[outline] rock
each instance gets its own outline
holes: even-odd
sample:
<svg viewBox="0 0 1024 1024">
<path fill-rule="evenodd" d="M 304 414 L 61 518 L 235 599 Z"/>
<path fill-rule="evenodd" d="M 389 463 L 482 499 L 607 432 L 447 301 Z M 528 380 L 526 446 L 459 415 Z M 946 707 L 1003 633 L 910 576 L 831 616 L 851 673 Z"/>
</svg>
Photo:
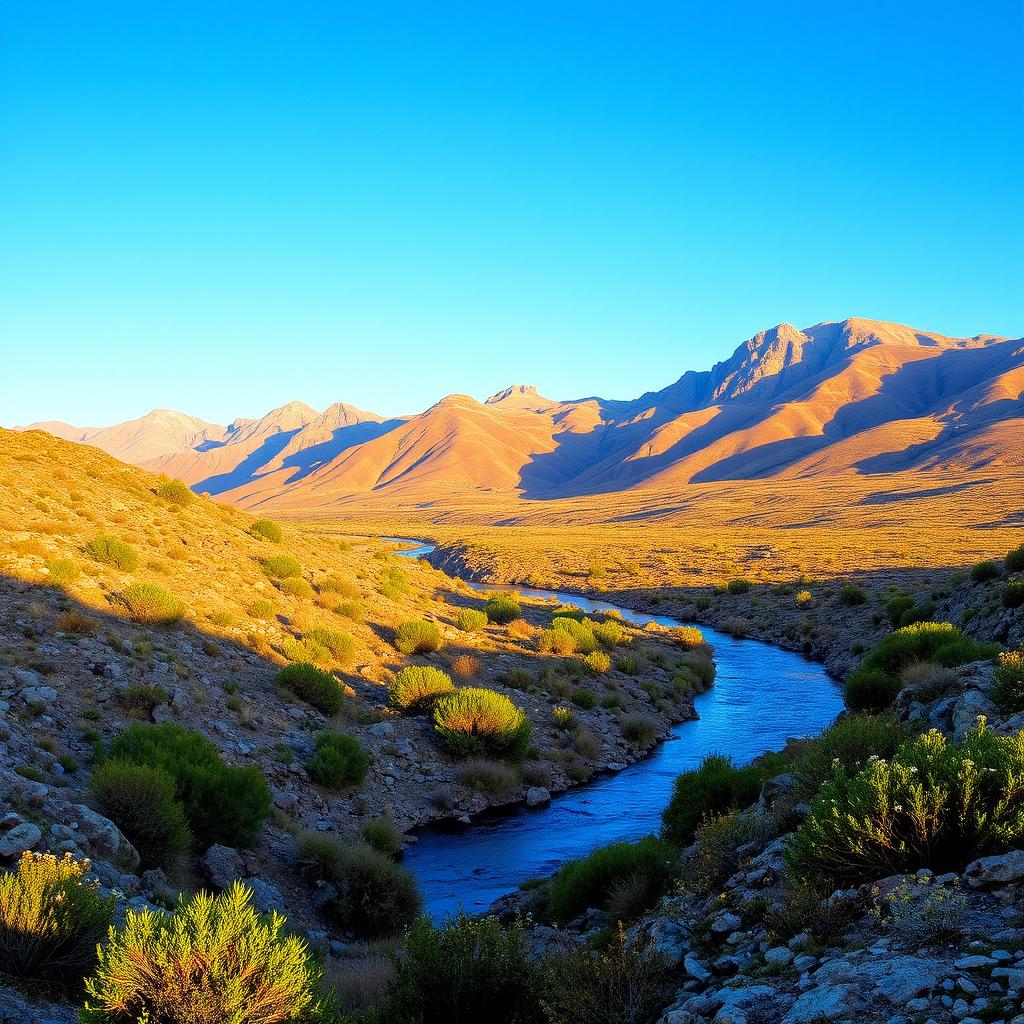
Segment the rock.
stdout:
<svg viewBox="0 0 1024 1024">
<path fill-rule="evenodd" d="M 264 914 L 274 910 L 282 914 L 285 909 L 285 903 L 283 895 L 276 886 L 259 877 L 253 877 L 245 880 L 245 885 L 252 891 L 252 903 L 255 908 Z"/>
<path fill-rule="evenodd" d="M 173 689 L 170 699 L 171 708 L 179 715 L 186 716 L 194 709 L 195 703 L 190 693 L 183 687 L 178 686 Z"/>
<path fill-rule="evenodd" d="M 139 854 L 113 822 L 84 804 L 76 804 L 71 807 L 78 825 L 79 832 L 85 839 L 93 856 L 99 858 L 117 862 L 126 872 L 134 872 L 140 862 Z"/>
<path fill-rule="evenodd" d="M 685 956 L 683 962 L 683 966 L 685 971 L 688 976 L 704 984 L 708 983 L 712 978 L 712 973 L 704 963 L 692 952 L 688 952 Z"/>
<path fill-rule="evenodd" d="M 999 886 L 1024 880 L 1024 850 L 1013 850 L 1008 853 L 980 858 L 968 864 L 963 874 L 969 885 L 975 888 L 987 886 Z"/>
<path fill-rule="evenodd" d="M 168 704 L 165 703 L 155 706 L 151 714 L 153 722 L 157 724 L 162 724 L 176 720 L 176 715 Z"/>
<path fill-rule="evenodd" d="M 849 984 L 817 986 L 801 994 L 782 1019 L 782 1024 L 817 1024 L 821 1021 L 831 1021 L 838 1020 L 859 1008 L 860 1000 L 856 986 Z"/>
<path fill-rule="evenodd" d="M 206 878 L 215 888 L 223 890 L 229 887 L 233 881 L 244 878 L 245 874 L 244 864 L 238 850 L 214 843 L 200 859 L 200 865 Z"/>
<path fill-rule="evenodd" d="M 785 966 L 794 960 L 795 955 L 793 951 L 785 947 L 776 947 L 766 951 L 764 955 L 766 961 L 775 966 Z"/>
<path fill-rule="evenodd" d="M 15 683 L 21 687 L 26 687 L 38 685 L 42 679 L 36 671 L 30 669 L 16 668 L 11 669 L 11 675 Z"/>
<path fill-rule="evenodd" d="M 958 959 L 954 963 L 954 967 L 959 970 L 968 970 L 984 968 L 996 965 L 997 961 L 990 957 L 982 955 L 968 955 Z"/>
<path fill-rule="evenodd" d="M 529 807 L 536 807 L 544 805 L 550 802 L 551 798 L 550 792 L 546 787 L 535 786 L 528 789 L 526 795 L 526 805 Z"/>
<path fill-rule="evenodd" d="M 717 934 L 724 934 L 737 931 L 741 927 L 742 921 L 738 916 L 730 912 L 724 912 L 711 923 L 711 931 Z"/>
<path fill-rule="evenodd" d="M 290 811 L 294 809 L 298 803 L 298 798 L 296 794 L 290 791 L 279 790 L 275 790 L 273 794 L 273 802 L 275 806 L 284 811 Z"/>
<path fill-rule="evenodd" d="M 55 701 L 58 695 L 57 690 L 52 687 L 44 685 L 30 686 L 23 688 L 20 692 L 20 696 L 26 703 L 33 704 L 41 704 L 49 706 Z"/>
<path fill-rule="evenodd" d="M 796 785 L 794 774 L 786 772 L 768 779 L 763 783 L 759 799 L 759 806 L 766 811 L 770 811 L 778 801 L 792 801 Z"/>
<path fill-rule="evenodd" d="M 686 926 L 676 919 L 665 917 L 655 918 L 647 931 L 649 947 L 665 960 L 667 967 L 674 968 L 683 961 L 690 945 L 690 933 Z"/>
<path fill-rule="evenodd" d="M 42 833 L 38 826 L 30 822 L 24 822 L 16 825 L 0 838 L 0 858 L 11 860 L 19 858 L 24 851 L 34 849 L 42 838 Z"/>
</svg>

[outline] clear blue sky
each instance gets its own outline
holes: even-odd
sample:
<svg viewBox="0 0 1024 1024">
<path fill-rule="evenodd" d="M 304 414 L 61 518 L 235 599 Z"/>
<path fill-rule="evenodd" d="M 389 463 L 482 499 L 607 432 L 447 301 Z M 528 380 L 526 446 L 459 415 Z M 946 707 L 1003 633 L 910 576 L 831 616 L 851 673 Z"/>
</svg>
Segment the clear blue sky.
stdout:
<svg viewBox="0 0 1024 1024">
<path fill-rule="evenodd" d="M 146 2 L 9 0 L 0 17 L 0 423 L 53 417 L 101 425 L 168 405 L 222 422 L 298 398 L 319 407 L 341 399 L 387 414 L 415 411 L 454 390 L 482 397 L 512 382 L 533 382 L 552 397 L 629 397 L 669 383 L 687 368 L 706 368 L 762 327 L 863 315 L 953 334 L 1024 333 L 1024 120 L 1022 4 L 1013 2 L 703 3 L 539 3 Z"/>
</svg>

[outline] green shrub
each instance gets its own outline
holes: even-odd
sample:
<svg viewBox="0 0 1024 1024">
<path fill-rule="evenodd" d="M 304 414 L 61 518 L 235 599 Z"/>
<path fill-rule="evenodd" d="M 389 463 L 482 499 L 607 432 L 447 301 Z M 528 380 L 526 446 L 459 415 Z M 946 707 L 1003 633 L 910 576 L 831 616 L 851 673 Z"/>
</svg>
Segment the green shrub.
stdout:
<svg viewBox="0 0 1024 1024">
<path fill-rule="evenodd" d="M 1024 581 L 1014 580 L 1006 583 L 1003 588 L 1002 593 L 1002 603 L 1004 607 L 1012 609 L 1020 607 L 1024 602 Z"/>
<path fill-rule="evenodd" d="M 410 666 L 400 670 L 396 675 L 388 693 L 389 703 L 399 711 L 414 712 L 428 709 L 440 695 L 453 692 L 454 685 L 449 675 L 439 669 L 429 666 Z"/>
<path fill-rule="evenodd" d="M 725 880 L 736 871 L 740 861 L 739 850 L 750 842 L 762 847 L 777 834 L 770 815 L 733 810 L 722 814 L 709 816 L 703 819 L 695 831 L 693 849 L 688 851 L 681 868 L 681 882 L 688 891 L 707 896 L 720 889 Z"/>
<path fill-rule="evenodd" d="M 254 537 L 267 540 L 273 543 L 280 543 L 283 537 L 283 534 L 280 526 L 271 520 L 265 519 L 261 519 L 253 522 L 249 530 L 250 534 Z"/>
<path fill-rule="evenodd" d="M 605 908 L 609 896 L 618 884 L 629 878 L 646 878 L 651 899 L 646 910 L 662 895 L 670 882 L 675 856 L 669 845 L 654 836 L 649 836 L 635 843 L 617 842 L 597 849 L 586 857 L 565 863 L 552 880 L 547 910 L 551 919 L 563 925 L 591 907 Z"/>
<path fill-rule="evenodd" d="M 176 723 L 165 723 L 160 725 L 137 724 L 130 727 L 112 742 L 110 752 L 111 758 L 162 769 L 174 780 L 177 798 L 182 804 L 187 821 L 198 844 L 205 847 L 215 842 L 231 846 L 246 846 L 254 842 L 271 810 L 271 795 L 266 779 L 257 767 L 228 766 L 222 761 L 216 747 L 200 733 L 185 729 Z"/>
<path fill-rule="evenodd" d="M 1021 650 L 1002 652 L 999 656 L 999 662 L 995 675 L 995 680 L 992 690 L 992 698 L 1002 712 L 1013 713 L 1024 710 L 1024 649 Z"/>
<path fill-rule="evenodd" d="M 858 770 L 873 756 L 887 758 L 892 756 L 908 736 L 908 728 L 893 714 L 872 715 L 848 714 L 828 727 L 816 738 L 805 742 L 796 758 L 792 770 L 801 796 L 808 799 L 816 794 L 822 783 L 831 776 L 836 763 L 849 773 Z"/>
<path fill-rule="evenodd" d="M 485 627 L 489 621 L 486 613 L 478 609 L 472 608 L 464 608 L 459 610 L 456 619 L 456 627 L 462 631 L 469 633 L 477 632 Z"/>
<path fill-rule="evenodd" d="M 0 974 L 21 983 L 55 985 L 68 990 L 81 986 L 82 977 L 97 963 L 97 945 L 107 932 L 116 904 L 115 896 L 102 896 L 98 883 L 85 880 L 90 863 L 73 860 L 69 853 L 61 857 L 24 851 L 15 870 L 0 873 Z"/>
<path fill-rule="evenodd" d="M 518 788 L 520 784 L 520 779 L 516 772 L 504 762 L 481 758 L 468 758 L 459 769 L 459 781 L 476 792 L 485 792 L 497 795 L 504 795 Z"/>
<path fill-rule="evenodd" d="M 156 495 L 169 503 L 183 507 L 188 505 L 193 501 L 195 496 L 185 483 L 177 479 L 163 478 L 156 488 Z"/>
<path fill-rule="evenodd" d="M 676 659 L 676 669 L 679 670 L 684 668 L 693 673 L 701 682 L 701 692 L 713 685 L 716 677 L 716 667 L 708 650 L 695 649 L 684 653 Z"/>
<path fill-rule="evenodd" d="M 101 563 L 113 566 L 126 572 L 134 571 L 138 564 L 138 555 L 132 547 L 115 536 L 107 534 L 101 534 L 87 543 L 84 550 L 95 560 Z"/>
<path fill-rule="evenodd" d="M 648 747 L 656 740 L 658 732 L 658 725 L 656 720 L 646 715 L 637 713 L 626 716 L 622 721 L 621 729 L 623 738 L 633 745 L 640 747 Z"/>
<path fill-rule="evenodd" d="M 1008 571 L 1016 573 L 1024 571 L 1024 544 L 1012 550 L 1005 555 L 1005 564 Z"/>
<path fill-rule="evenodd" d="M 338 790 L 360 783 L 365 779 L 371 760 L 370 755 L 355 738 L 341 733 L 324 731 L 318 734 L 315 741 L 316 750 L 306 765 L 310 777 L 316 782 L 330 789 Z"/>
<path fill-rule="evenodd" d="M 167 702 L 168 698 L 168 693 L 163 687 L 145 684 L 137 684 L 125 688 L 120 694 L 120 700 L 123 706 L 129 709 L 149 714 L 158 706 Z"/>
<path fill-rule="evenodd" d="M 410 924 L 418 915 L 422 902 L 414 877 L 405 869 L 380 852 L 364 842 L 347 843 L 330 836 L 313 833 L 300 838 L 298 848 L 299 858 L 304 874 L 311 879 L 331 882 L 337 894 L 327 905 L 344 928 L 363 938 L 375 938 L 394 935 Z"/>
<path fill-rule="evenodd" d="M 238 882 L 217 897 L 202 892 L 187 900 L 183 896 L 174 914 L 128 909 L 123 929 L 111 929 L 109 941 L 100 951 L 96 975 L 86 982 L 88 997 L 80 1016 L 84 1024 L 125 1024 L 135 1021 L 199 1024 L 285 1024 L 318 1018 L 320 1006 L 315 994 L 322 973 L 301 937 L 284 934 L 285 919 L 277 914 L 261 915 L 251 907 L 251 891 Z"/>
<path fill-rule="evenodd" d="M 395 647 L 401 653 L 407 655 L 429 653 L 439 650 L 442 644 L 441 634 L 437 624 L 423 620 L 408 620 L 400 624 L 395 631 Z"/>
<path fill-rule="evenodd" d="M 278 581 L 277 586 L 279 591 L 287 596 L 303 599 L 307 599 L 313 596 L 314 591 L 312 585 L 306 580 L 300 576 L 291 576 Z"/>
<path fill-rule="evenodd" d="M 81 570 L 77 563 L 71 559 L 58 558 L 51 560 L 48 564 L 48 578 L 55 586 L 62 587 L 70 586 L 80 578 Z"/>
<path fill-rule="evenodd" d="M 879 669 L 871 669 L 862 666 L 849 674 L 845 686 L 844 695 L 846 704 L 851 710 L 876 714 L 885 710 L 892 705 L 901 688 L 899 679 Z"/>
<path fill-rule="evenodd" d="M 521 607 L 513 594 L 496 594 L 489 598 L 485 604 L 484 611 L 489 621 L 499 625 L 507 624 L 522 616 Z"/>
<path fill-rule="evenodd" d="M 594 708 L 597 703 L 597 698 L 595 692 L 582 688 L 576 690 L 573 694 L 571 699 L 574 704 L 582 709 L 587 710 Z"/>
<path fill-rule="evenodd" d="M 537 961 L 528 955 L 526 925 L 519 921 L 505 926 L 493 917 L 469 917 L 462 913 L 437 927 L 424 917 L 416 920 L 406 933 L 400 950 L 393 957 L 395 976 L 384 1016 L 385 1021 L 414 1021 L 418 1024 L 474 1024 L 479 1021 L 494 1024 L 539 1024 L 537 1008 L 541 980 Z"/>
<path fill-rule="evenodd" d="M 564 630 L 551 628 L 542 631 L 539 635 L 537 643 L 538 649 L 541 653 L 547 653 L 562 656 L 569 656 L 577 651 L 577 642 L 574 636 Z"/>
<path fill-rule="evenodd" d="M 706 647 L 706 642 L 703 634 L 701 630 L 694 626 L 682 626 L 672 629 L 672 637 L 678 644 L 686 649 L 700 649 Z"/>
<path fill-rule="evenodd" d="M 274 613 L 274 603 L 265 599 L 256 599 L 247 607 L 248 614 L 254 618 L 265 620 L 272 618 Z"/>
<path fill-rule="evenodd" d="M 330 664 L 332 659 L 329 650 L 324 646 L 307 637 L 300 639 L 293 638 L 283 643 L 281 649 L 283 656 L 293 663 L 326 666 Z"/>
<path fill-rule="evenodd" d="M 98 765 L 93 774 L 90 785 L 90 801 L 93 807 L 117 825 L 139 853 L 144 867 L 172 868 L 191 843 L 191 834 L 183 806 L 177 799 L 177 788 L 171 775 L 165 769 L 119 760 L 107 760 Z"/>
<path fill-rule="evenodd" d="M 867 602 L 868 597 L 867 593 L 860 587 L 852 583 L 845 583 L 840 589 L 838 596 L 840 603 L 849 606 L 861 605 Z"/>
<path fill-rule="evenodd" d="M 590 672 L 596 675 L 604 674 L 610 671 L 612 663 L 610 656 L 605 652 L 600 650 L 596 650 L 581 658 L 584 664 Z"/>
<path fill-rule="evenodd" d="M 133 583 L 118 595 L 118 600 L 127 610 L 128 614 L 134 621 L 157 625 L 170 625 L 180 620 L 184 613 L 183 605 L 175 596 L 163 588 L 153 584 L 143 583 Z"/>
<path fill-rule="evenodd" d="M 972 567 L 970 575 L 972 580 L 976 582 L 984 582 L 996 578 L 1001 574 L 997 563 L 993 560 L 983 560 Z"/>
<path fill-rule="evenodd" d="M 896 874 L 912 873 L 925 866 L 937 873 L 962 870 L 970 860 L 1018 846 L 1024 841 L 1024 733 L 1000 738 L 981 725 L 957 744 L 935 730 L 905 742 L 891 760 L 874 759 L 853 776 L 838 766 L 812 803 L 811 812 L 792 839 L 787 856 L 793 872 L 802 878 L 826 878 L 837 884 L 857 884 Z"/>
<path fill-rule="evenodd" d="M 350 667 L 355 663 L 357 652 L 357 645 L 353 636 L 345 631 L 333 629 L 326 627 L 318 626 L 310 629 L 305 633 L 304 638 L 321 645 L 328 650 L 334 662 L 344 668 Z"/>
<path fill-rule="evenodd" d="M 309 704 L 317 708 L 328 716 L 333 716 L 341 710 L 343 702 L 343 691 L 337 679 L 332 674 L 307 663 L 296 663 L 283 667 L 277 674 L 277 681 L 280 686 L 290 690 Z"/>
<path fill-rule="evenodd" d="M 276 554 L 260 561 L 265 574 L 269 577 L 276 579 L 283 579 L 301 576 L 302 572 L 302 566 L 293 556 L 285 554 Z"/>
<path fill-rule="evenodd" d="M 767 776 L 765 769 L 754 766 L 736 767 L 729 756 L 712 754 L 705 757 L 699 768 L 681 774 L 676 780 L 672 797 L 662 816 L 663 826 L 662 834 L 665 839 L 679 846 L 685 846 L 692 841 L 696 828 L 705 817 L 748 806 L 757 800 L 762 783 Z"/>
<path fill-rule="evenodd" d="M 582 946 L 548 959 L 545 964 L 544 1001 L 545 1012 L 551 1024 L 643 1024 L 656 1019 L 670 997 L 671 986 L 666 961 L 651 947 L 627 941 L 621 928 L 609 946 L 599 954 Z"/>
<path fill-rule="evenodd" d="M 898 593 L 892 596 L 885 601 L 884 606 L 886 614 L 893 628 L 898 628 L 901 623 L 901 619 L 904 614 L 914 606 L 914 602 L 913 598 L 906 594 Z"/>
<path fill-rule="evenodd" d="M 504 696 L 489 690 L 474 688 L 463 688 L 441 697 L 435 705 L 433 715 L 436 730 L 444 746 L 456 756 L 488 755 L 521 760 L 528 748 L 531 735 L 530 723 L 523 712 Z"/>
<path fill-rule="evenodd" d="M 627 632 L 621 623 L 612 618 L 600 623 L 594 623 L 592 630 L 594 637 L 601 646 L 607 649 L 613 649 L 625 641 L 627 637 Z"/>
<path fill-rule="evenodd" d="M 327 575 L 318 582 L 318 590 L 322 593 L 336 593 L 345 598 L 354 600 L 361 597 L 360 589 L 356 584 L 335 575 Z"/>
<path fill-rule="evenodd" d="M 552 720 L 555 726 L 562 729 L 567 729 L 572 728 L 575 724 L 575 719 L 571 709 L 564 706 L 557 706 L 552 709 Z"/>
<path fill-rule="evenodd" d="M 562 631 L 569 634 L 575 640 L 576 652 L 582 654 L 589 654 L 597 649 L 598 643 L 594 630 L 594 624 L 588 619 L 578 620 L 572 617 L 556 616 L 552 619 L 551 629 Z"/>
<path fill-rule="evenodd" d="M 398 857 L 402 850 L 402 837 L 390 812 L 385 812 L 382 816 L 362 822 L 360 829 L 360 835 L 365 842 L 380 853 L 392 859 Z"/>
<path fill-rule="evenodd" d="M 750 589 L 751 585 L 750 581 L 743 578 L 733 578 L 727 585 L 727 590 L 729 594 L 736 595 L 746 594 Z"/>
</svg>

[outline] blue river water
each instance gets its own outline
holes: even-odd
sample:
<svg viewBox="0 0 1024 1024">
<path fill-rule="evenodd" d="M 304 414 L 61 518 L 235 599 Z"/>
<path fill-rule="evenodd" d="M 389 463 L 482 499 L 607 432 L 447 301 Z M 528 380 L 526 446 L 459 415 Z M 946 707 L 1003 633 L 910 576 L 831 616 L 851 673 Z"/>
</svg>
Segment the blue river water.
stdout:
<svg viewBox="0 0 1024 1024">
<path fill-rule="evenodd" d="M 706 640 L 713 645 L 717 672 L 715 686 L 694 700 L 699 719 L 679 724 L 651 756 L 617 773 L 602 775 L 583 787 L 555 797 L 546 807 L 498 812 L 475 820 L 471 827 L 440 825 L 420 829 L 418 842 L 406 850 L 404 861 L 420 882 L 427 913 L 438 919 L 462 909 L 477 914 L 528 878 L 551 874 L 567 860 L 585 855 L 598 846 L 622 839 L 635 839 L 659 830 L 661 812 L 669 801 L 676 776 L 698 765 L 707 753 L 727 753 L 741 765 L 767 751 L 782 748 L 788 738 L 813 735 L 829 724 L 843 708 L 841 691 L 822 666 L 794 653 L 756 640 L 735 638 L 702 625 Z M 572 594 L 524 587 L 500 587 L 468 581 L 477 590 L 514 590 L 525 597 L 552 599 L 593 611 L 618 610 L 627 621 L 675 626 L 682 623 L 668 616 L 650 615 Z M 387 539 L 417 545 L 398 552 L 414 559 L 431 553 L 434 545 L 394 538 Z"/>
</svg>

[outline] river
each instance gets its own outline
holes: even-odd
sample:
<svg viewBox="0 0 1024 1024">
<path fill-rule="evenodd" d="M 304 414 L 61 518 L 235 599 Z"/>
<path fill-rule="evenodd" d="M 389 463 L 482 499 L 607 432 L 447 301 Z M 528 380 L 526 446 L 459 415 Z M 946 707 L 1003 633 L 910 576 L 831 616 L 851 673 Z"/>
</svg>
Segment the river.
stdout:
<svg viewBox="0 0 1024 1024">
<path fill-rule="evenodd" d="M 756 640 L 738 639 L 702 625 L 706 640 L 713 645 L 717 672 L 715 686 L 694 700 L 699 719 L 678 724 L 652 755 L 617 773 L 601 775 L 586 785 L 556 797 L 546 807 L 495 812 L 476 820 L 470 828 L 452 825 L 428 826 L 418 832 L 418 842 L 406 850 L 404 862 L 417 878 L 423 892 L 426 912 L 437 920 L 462 908 L 476 914 L 529 878 L 552 874 L 561 864 L 612 841 L 638 838 L 658 830 L 661 812 L 670 799 L 675 778 L 682 772 L 697 766 L 708 752 L 728 753 L 741 765 L 767 751 L 783 747 L 787 738 L 814 735 L 832 721 L 843 708 L 841 691 L 822 666 L 795 653 Z M 682 625 L 670 616 L 641 614 L 629 609 L 572 594 L 525 587 L 500 587 L 466 580 L 475 590 L 514 590 L 524 596 L 573 604 L 587 611 L 617 610 L 628 622 Z M 398 553 L 415 559 L 430 554 L 435 546 L 401 538 L 384 539 L 415 545 Z"/>
</svg>

